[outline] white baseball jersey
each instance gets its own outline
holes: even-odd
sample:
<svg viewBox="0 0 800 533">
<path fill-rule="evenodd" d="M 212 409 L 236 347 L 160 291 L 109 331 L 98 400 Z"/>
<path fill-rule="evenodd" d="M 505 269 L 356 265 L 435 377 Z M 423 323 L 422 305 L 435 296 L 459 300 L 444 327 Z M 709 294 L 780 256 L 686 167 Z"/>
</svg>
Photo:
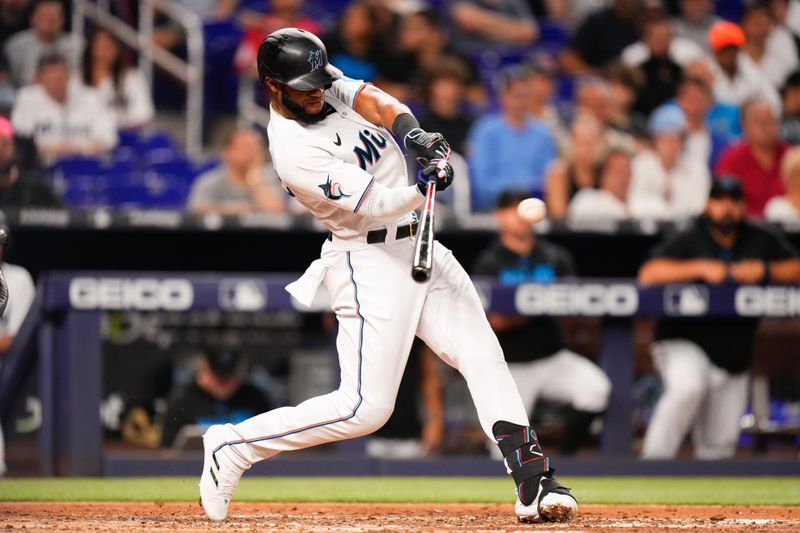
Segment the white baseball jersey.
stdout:
<svg viewBox="0 0 800 533">
<path fill-rule="evenodd" d="M 325 102 L 333 107 L 334 112 L 319 123 L 310 125 L 287 119 L 272 109 L 268 130 L 271 157 L 277 174 L 286 190 L 313 214 L 339 239 L 350 239 L 387 224 L 371 220 L 358 214 L 368 190 L 375 181 L 389 188 L 407 186 L 407 170 L 403 152 L 389 131 L 366 120 L 353 109 L 356 97 L 366 84 L 362 81 L 343 78 L 334 82 L 325 93 Z"/>
</svg>

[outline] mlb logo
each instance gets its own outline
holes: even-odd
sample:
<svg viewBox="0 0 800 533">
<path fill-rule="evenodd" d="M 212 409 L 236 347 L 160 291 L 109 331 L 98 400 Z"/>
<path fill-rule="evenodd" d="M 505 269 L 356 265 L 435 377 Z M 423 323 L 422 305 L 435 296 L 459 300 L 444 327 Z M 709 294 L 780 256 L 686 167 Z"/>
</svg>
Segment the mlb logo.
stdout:
<svg viewBox="0 0 800 533">
<path fill-rule="evenodd" d="M 266 284 L 259 280 L 251 279 L 229 279 L 220 281 L 219 292 L 219 302 L 222 309 L 230 311 L 260 311 L 266 308 L 267 302 L 267 289 Z"/>
<path fill-rule="evenodd" d="M 707 314 L 709 307 L 709 292 L 707 286 L 697 285 L 684 285 L 678 286 L 670 285 L 665 288 L 664 295 L 664 308 L 667 315 L 690 317 L 703 316 Z"/>
</svg>

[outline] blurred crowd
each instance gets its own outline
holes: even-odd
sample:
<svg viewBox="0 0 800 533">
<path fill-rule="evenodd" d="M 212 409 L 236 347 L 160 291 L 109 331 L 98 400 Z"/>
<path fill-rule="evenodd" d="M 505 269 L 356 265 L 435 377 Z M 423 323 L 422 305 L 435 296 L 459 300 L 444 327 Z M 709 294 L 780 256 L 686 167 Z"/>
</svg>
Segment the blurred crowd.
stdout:
<svg viewBox="0 0 800 533">
<path fill-rule="evenodd" d="M 447 203 L 459 215 L 492 210 L 503 190 L 522 190 L 546 200 L 551 218 L 574 220 L 645 218 L 676 220 L 700 214 L 714 177 L 735 176 L 742 182 L 749 216 L 784 221 L 800 221 L 800 155 L 789 147 L 800 140 L 800 0 L 598 0 L 586 3 L 567 0 L 366 0 L 321 2 L 312 0 L 174 0 L 203 16 L 207 27 L 224 28 L 230 53 L 221 60 L 213 50 L 222 46 L 207 33 L 207 86 L 222 87 L 231 76 L 238 84 L 254 84 L 255 56 L 262 37 L 279 27 L 296 26 L 322 35 L 332 63 L 350 77 L 370 81 L 412 106 L 424 129 L 443 132 L 458 155 L 460 175 Z M 137 58 L 110 33 L 98 28 L 81 37 L 65 31 L 67 13 L 61 0 L 5 0 L 0 3 L 0 113 L 11 121 L 0 123 L 0 134 L 16 140 L 3 156 L 2 204 L 186 208 L 197 213 L 279 212 L 293 208 L 277 186 L 261 131 L 240 128 L 227 134 L 222 147 L 210 147 L 212 164 L 198 165 L 173 146 L 151 157 L 148 147 L 164 98 L 135 66 Z M 114 178 L 140 169 L 161 177 L 160 188 L 176 190 L 169 202 L 135 194 L 136 178 Z M 157 26 L 153 41 L 181 55 L 185 34 L 166 20 Z M 123 191 L 97 195 L 76 194 L 92 174 Z M 136 25 L 138 2 L 120 0 L 110 3 L 117 17 Z M 75 159 L 100 159 L 99 171 L 69 162 Z M 172 157 L 182 164 L 157 165 Z M 216 117 L 215 101 L 205 106 Z M 236 109 L 221 110 L 234 117 Z"/>
</svg>

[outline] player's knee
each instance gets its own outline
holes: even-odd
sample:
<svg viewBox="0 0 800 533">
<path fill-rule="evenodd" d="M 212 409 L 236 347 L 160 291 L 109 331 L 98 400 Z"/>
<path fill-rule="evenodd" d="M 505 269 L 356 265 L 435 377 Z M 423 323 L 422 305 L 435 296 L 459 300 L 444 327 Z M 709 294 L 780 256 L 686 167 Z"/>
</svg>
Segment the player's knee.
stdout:
<svg viewBox="0 0 800 533">
<path fill-rule="evenodd" d="M 598 369 L 591 379 L 582 384 L 573 404 L 573 407 L 581 411 L 594 412 L 601 412 L 605 410 L 609 403 L 612 387 L 610 380 L 605 373 Z"/>
<path fill-rule="evenodd" d="M 689 409 L 701 401 L 706 392 L 705 382 L 697 377 L 687 377 L 684 379 L 671 381 L 665 384 L 664 399 L 678 405 L 683 409 Z"/>
<path fill-rule="evenodd" d="M 357 412 L 351 421 L 355 425 L 358 435 L 366 435 L 378 430 L 388 421 L 393 411 L 393 407 L 371 407 L 364 405 Z"/>
</svg>

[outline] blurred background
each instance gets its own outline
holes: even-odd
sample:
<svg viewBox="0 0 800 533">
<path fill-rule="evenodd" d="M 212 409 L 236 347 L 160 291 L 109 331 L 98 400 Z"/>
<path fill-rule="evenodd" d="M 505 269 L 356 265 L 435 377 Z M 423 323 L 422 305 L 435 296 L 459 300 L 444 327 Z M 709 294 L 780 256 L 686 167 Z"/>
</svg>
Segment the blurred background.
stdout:
<svg viewBox="0 0 800 533">
<path fill-rule="evenodd" d="M 5 446 L 0 475 L 73 474 L 195 474 L 204 426 L 243 419 L 329 391 L 337 385 L 336 322 L 322 300 L 312 313 L 296 308 L 280 288 L 319 254 L 324 229 L 283 191 L 271 166 L 266 135 L 270 103 L 255 77 L 255 55 L 265 34 L 292 25 L 314 32 L 325 41 L 331 62 L 350 77 L 371 82 L 409 105 L 425 130 L 442 132 L 454 149 L 455 182 L 436 207 L 439 236 L 475 278 L 543 444 L 577 473 L 644 472 L 649 460 L 719 459 L 728 471 L 796 471 L 800 446 L 800 292 L 793 277 L 778 278 L 770 261 L 790 261 L 800 245 L 800 31 L 800 0 L 0 0 L 0 222 L 11 236 L 1 255 L 13 298 L 0 327 L 0 410 Z M 420 344 L 413 349 L 393 418 L 376 436 L 277 458 L 263 472 L 312 474 L 399 473 L 483 474 L 498 471 L 461 376 Z M 764 264 L 754 276 L 732 268 L 719 279 L 705 273 L 676 281 L 705 283 L 647 293 L 635 284 L 641 268 L 676 233 L 708 219 L 712 202 L 728 202 L 780 244 L 734 250 L 726 265 L 746 257 Z M 687 336 L 663 333 L 671 317 L 692 317 L 692 362 L 675 382 L 654 345 Z M 673 391 L 672 415 L 662 415 L 677 436 L 670 445 L 647 444 L 648 428 L 665 390 Z M 531 228 L 515 215 L 520 198 L 539 196 L 548 204 L 548 219 Z M 741 292 L 739 283 L 777 286 Z M 520 284 L 533 284 L 540 292 L 515 293 Z"/>
</svg>

